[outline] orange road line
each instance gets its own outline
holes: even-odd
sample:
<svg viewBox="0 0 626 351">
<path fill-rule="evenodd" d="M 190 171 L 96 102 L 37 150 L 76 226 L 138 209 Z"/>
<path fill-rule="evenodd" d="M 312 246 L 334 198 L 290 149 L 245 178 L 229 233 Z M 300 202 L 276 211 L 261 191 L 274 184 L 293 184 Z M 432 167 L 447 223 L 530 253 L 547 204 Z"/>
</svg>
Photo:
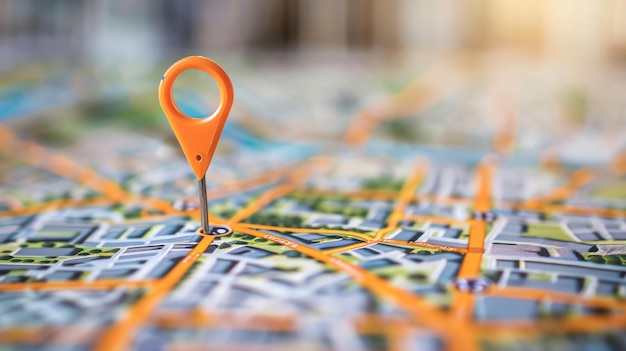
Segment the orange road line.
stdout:
<svg viewBox="0 0 626 351">
<path fill-rule="evenodd" d="M 226 196 L 238 192 L 246 191 L 278 181 L 286 175 L 291 167 L 296 167 L 296 165 L 287 165 L 280 168 L 270 170 L 255 177 L 239 181 L 228 182 L 217 188 L 212 188 L 207 191 L 207 195 L 208 199 L 214 199 Z"/>
<path fill-rule="evenodd" d="M 610 331 L 617 331 L 622 332 L 626 324 L 626 315 L 622 314 L 617 315 L 597 316 L 587 316 L 581 315 L 555 319 L 541 320 L 517 321 L 507 321 L 507 323 L 485 322 L 474 325 L 475 332 L 480 334 L 483 339 L 499 340 L 506 339 L 513 337 L 517 338 L 533 338 L 538 336 L 571 334 L 606 333 Z"/>
<path fill-rule="evenodd" d="M 40 290 L 56 290 L 58 289 L 87 290 L 123 288 L 135 288 L 148 286 L 155 281 L 150 280 L 134 281 L 126 280 L 112 279 L 110 280 L 99 280 L 87 282 L 83 281 L 61 281 L 39 282 L 9 283 L 4 283 L 0 284 L 0 291 Z"/>
<path fill-rule="evenodd" d="M 225 310 L 209 311 L 200 308 L 196 308 L 191 311 L 177 311 L 157 312 L 155 317 L 148 320 L 148 325 L 157 326 L 161 328 L 199 328 L 203 329 L 208 328 L 231 329 L 256 330 L 271 331 L 293 331 L 297 329 L 297 320 L 295 314 L 273 314 L 256 312 L 246 313 Z"/>
<path fill-rule="evenodd" d="M 70 207 L 104 204 L 110 204 L 110 200 L 101 196 L 96 197 L 91 197 L 79 199 L 56 199 L 22 207 L 21 209 L 14 209 L 0 212 L 0 216 L 7 215 L 25 215 L 38 213 L 47 210 L 58 210 Z"/>
<path fill-rule="evenodd" d="M 487 224 L 481 220 L 472 220 L 470 231 L 470 236 L 468 240 L 468 249 L 457 274 L 457 278 L 474 278 L 479 276 L 484 249 L 484 239 L 486 235 Z M 471 319 L 474 306 L 474 295 L 470 292 L 454 291 L 452 305 L 451 309 L 460 321 Z"/>
<path fill-rule="evenodd" d="M 622 330 L 626 323 L 626 314 L 612 314 L 604 316 L 582 315 L 543 320 L 510 320 L 505 323 L 484 321 L 470 324 L 464 327 L 483 340 L 493 340 L 531 338 L 548 335 L 562 335 L 568 333 L 592 333 Z M 147 321 L 147 326 L 154 326 L 165 329 L 187 328 L 274 331 L 292 332 L 298 330 L 297 321 L 291 316 L 267 314 L 251 314 L 228 311 L 205 311 L 197 309 L 190 312 L 184 311 L 158 311 L 156 316 Z M 0 343 L 41 344 L 52 341 L 73 345 L 87 343 L 96 337 L 99 329 L 77 325 L 59 327 L 16 327 L 0 330 Z M 395 328 L 403 329 L 402 334 L 415 329 L 409 321 L 401 317 L 361 315 L 353 319 L 356 331 L 363 335 L 381 334 L 382 330 L 391 337 Z M 389 341 L 394 345 L 401 340 L 402 335 L 392 335 L 397 339 Z"/>
<path fill-rule="evenodd" d="M 566 214 L 592 214 L 605 217 L 616 217 L 621 218 L 626 217 L 626 210 L 608 208 L 571 205 L 557 205 L 539 202 L 539 201 L 529 206 L 525 201 L 519 201 L 501 200 L 498 207 L 505 207 L 517 210 L 522 210 L 542 212 L 560 212 Z"/>
<path fill-rule="evenodd" d="M 75 162 L 63 155 L 47 150 L 40 145 L 33 142 L 18 140 L 10 130 L 4 126 L 0 124 L 0 135 L 10 141 L 0 144 L 0 151 L 4 150 L 7 156 L 23 161 L 36 167 L 44 169 L 61 176 L 72 180 L 89 188 L 101 193 L 114 200 L 120 201 L 128 198 L 128 193 L 117 184 L 109 180 L 102 177 L 92 170 L 75 163 Z M 22 152 L 16 153 L 11 151 L 9 148 L 22 150 Z"/>
<path fill-rule="evenodd" d="M 63 155 L 49 151 L 34 142 L 18 140 L 9 129 L 0 124 L 0 135 L 11 141 L 0 146 L 0 150 L 4 147 L 13 146 L 19 148 L 20 146 L 28 152 L 21 155 L 22 160 L 36 167 L 42 168 L 63 177 L 76 181 L 76 182 L 101 193 L 113 200 L 120 201 L 129 199 L 130 195 L 116 183 L 100 177 L 98 173 L 90 169 L 77 164 L 72 160 Z M 158 199 L 148 199 L 151 203 L 163 209 L 167 208 L 171 211 L 171 205 L 165 201 Z"/>
<path fill-rule="evenodd" d="M 470 228 L 467 251 L 457 274 L 457 278 L 473 278 L 480 275 L 480 268 L 483 256 L 484 248 L 484 242 L 487 232 L 487 224 L 484 220 L 472 219 L 470 222 Z M 474 210 L 478 212 L 486 212 L 490 210 L 491 206 L 491 184 L 494 170 L 493 165 L 487 161 L 478 165 L 477 170 L 477 192 L 474 206 Z M 454 313 L 456 322 L 465 324 L 472 320 L 474 304 L 474 295 L 469 292 L 454 291 L 451 309 Z M 477 348 L 474 336 L 469 333 L 461 335 L 472 348 Z"/>
<path fill-rule="evenodd" d="M 316 196 L 336 197 L 360 199 L 375 199 L 390 200 L 395 199 L 399 196 L 399 191 L 393 190 L 363 189 L 348 190 L 326 189 L 310 187 L 306 187 L 293 193 L 294 195 L 315 197 Z"/>
<path fill-rule="evenodd" d="M 525 201 L 525 205 L 529 207 L 536 207 L 542 203 L 553 202 L 567 199 L 573 195 L 578 190 L 591 182 L 595 178 L 595 174 L 591 169 L 585 168 L 581 168 L 574 172 L 566 184 L 553 190 L 548 193 Z"/>
<path fill-rule="evenodd" d="M 468 242 L 467 254 L 461 265 L 457 276 L 461 278 L 467 278 L 476 277 L 479 275 L 480 265 L 482 259 L 484 248 L 484 241 L 487 230 L 487 223 L 481 220 L 472 220 L 470 226 L 470 230 Z"/>
<path fill-rule="evenodd" d="M 246 341 L 240 339 L 238 340 L 232 340 L 228 344 L 223 341 L 217 343 L 209 344 L 203 340 L 173 340 L 171 345 L 168 345 L 167 351 L 293 351 L 294 344 L 280 345 L 260 345 L 256 343 L 252 344 L 246 342 Z M 318 351 L 334 351 L 323 348 L 322 349 L 314 348 Z"/>
<path fill-rule="evenodd" d="M 6 205 L 9 209 L 5 211 L 0 211 L 0 215 L 3 212 L 15 212 L 23 210 L 24 206 L 23 205 L 20 201 L 15 198 L 10 196 L 0 195 L 0 203 L 2 203 Z"/>
<path fill-rule="evenodd" d="M 182 211 L 178 211 L 174 209 L 170 203 L 164 200 L 156 198 L 139 198 L 139 202 L 146 202 L 149 206 L 153 206 L 150 208 L 146 208 L 149 209 L 153 208 L 156 209 L 161 210 L 163 213 L 168 214 L 183 214 L 186 212 Z"/>
<path fill-rule="evenodd" d="M 169 311 L 157 311 L 156 316 L 148 321 L 148 325 L 167 329 L 190 328 L 209 329 L 213 328 L 239 330 L 283 331 L 292 332 L 299 328 L 298 321 L 295 314 L 289 314 L 257 312 L 247 313 L 226 310 L 208 311 L 200 308 L 196 308 L 190 312 L 173 310 Z M 360 315 L 351 320 L 359 334 L 371 335 L 378 334 L 383 330 L 388 334 L 393 334 L 392 331 L 397 328 L 403 329 L 402 333 L 390 336 L 401 338 L 412 326 L 408 319 L 397 316 Z"/>
<path fill-rule="evenodd" d="M 522 205 L 513 205 L 509 207 L 514 210 L 529 211 L 543 213 L 559 213 L 573 215 L 585 215 L 590 216 L 595 215 L 600 217 L 615 218 L 626 218 L 626 210 L 607 208 L 591 207 L 587 207 L 564 205 L 534 205 L 530 206 Z"/>
<path fill-rule="evenodd" d="M 53 342 L 57 344 L 67 344 L 71 345 L 84 344 L 88 343 L 97 337 L 99 330 L 98 326 L 73 325 L 69 326 L 65 325 L 63 326 L 51 326 L 27 328 L 21 327 L 2 328 L 0 331 L 0 340 L 6 348 L 6 344 L 25 344 L 32 347 L 28 349 L 34 349 L 34 344 L 40 347 L 48 343 Z"/>
<path fill-rule="evenodd" d="M 373 105 L 367 106 L 356 115 L 348 127 L 344 137 L 345 141 L 350 145 L 361 146 L 370 139 L 375 130 L 380 123 L 384 121 L 402 117 L 410 112 L 416 111 L 422 109 L 444 94 L 439 91 L 435 91 L 428 83 L 422 82 L 423 77 L 419 76 L 403 90 L 396 94 L 391 96 L 381 103 Z"/>
<path fill-rule="evenodd" d="M 365 189 L 344 191 L 313 188 L 307 188 L 294 191 L 294 195 L 303 196 L 327 196 L 346 197 L 352 199 L 370 199 L 395 200 L 399 197 L 400 191 L 388 190 L 381 190 Z M 457 203 L 461 202 L 472 203 L 474 199 L 455 196 L 445 196 L 443 197 L 436 194 L 415 194 L 411 200 L 414 201 L 430 201 L 440 203 Z"/>
<path fill-rule="evenodd" d="M 380 330 L 384 330 L 390 338 L 390 349 L 396 347 L 400 350 L 405 350 L 407 345 L 402 343 L 410 333 L 432 335 L 432 332 L 421 328 L 417 328 L 411 322 L 401 318 L 387 316 L 383 317 L 377 316 L 364 315 L 355 320 L 356 326 L 356 330 L 361 334 L 380 334 Z M 447 335 L 442 339 L 444 343 L 443 350 L 474 350 L 476 345 L 463 343 L 464 339 L 458 338 L 459 334 L 474 335 L 473 324 L 460 325 L 456 324 L 451 321 L 446 330 Z"/>
<path fill-rule="evenodd" d="M 480 164 L 477 169 L 478 186 L 476 200 L 475 198 L 474 210 L 480 212 L 487 212 L 491 210 L 491 201 L 492 185 L 492 181 L 494 170 L 494 166 L 488 161 L 487 161 Z"/>
<path fill-rule="evenodd" d="M 364 189 L 352 190 L 334 190 L 314 188 L 309 187 L 294 192 L 294 195 L 307 196 L 328 196 L 347 197 L 359 199 L 375 199 L 390 200 L 398 198 L 399 191 L 391 190 Z"/>
<path fill-rule="evenodd" d="M 285 196 L 294 190 L 298 185 L 298 184 L 290 182 L 288 183 L 282 184 L 272 188 L 263 194 L 255 200 L 250 202 L 247 206 L 235 214 L 229 221 L 229 223 L 236 223 L 240 222 L 246 218 L 250 216 L 276 199 Z"/>
<path fill-rule="evenodd" d="M 349 125 L 344 137 L 346 143 L 353 146 L 363 146 L 371 137 L 378 126 L 384 121 L 402 118 L 421 110 L 467 83 L 469 80 L 468 73 L 474 70 L 464 69 L 463 65 L 469 62 L 466 57 L 451 57 L 427 72 L 418 76 L 401 91 L 388 97 L 382 102 L 366 106 L 354 117 Z M 452 78 L 450 74 L 456 74 Z"/>
<path fill-rule="evenodd" d="M 614 209 L 610 209 L 608 208 L 604 209 L 600 208 L 584 207 L 564 205 L 550 205 L 545 208 L 550 211 L 558 211 L 570 214 L 586 214 L 593 213 L 605 217 L 626 218 L 626 210 Z"/>
<path fill-rule="evenodd" d="M 565 214 L 580 215 L 595 215 L 603 217 L 622 218 L 626 218 L 626 210 L 614 209 L 609 208 L 589 207 L 562 205 L 540 205 L 529 206 L 525 205 L 514 205 L 510 206 L 514 209 L 519 210 L 524 210 L 542 212 L 556 212 Z"/>
<path fill-rule="evenodd" d="M 407 342 L 410 335 L 410 329 L 406 323 L 396 323 L 390 322 L 384 329 L 386 332 L 388 339 L 389 346 L 388 349 L 390 351 L 402 351 L 407 349 Z"/>
<path fill-rule="evenodd" d="M 511 105 L 511 102 L 507 99 L 500 99 L 495 116 L 502 117 L 496 121 L 496 134 L 493 143 L 493 149 L 500 154 L 509 154 L 514 151 L 515 145 L 517 122 L 517 116 Z"/>
<path fill-rule="evenodd" d="M 263 238 L 280 244 L 327 264 L 344 273 L 373 293 L 393 303 L 409 314 L 413 319 L 437 332 L 444 333 L 446 326 L 446 321 L 445 314 L 434 305 L 422 298 L 394 286 L 387 281 L 375 275 L 360 267 L 315 249 L 311 248 L 281 237 L 256 231 L 240 225 L 234 224 L 233 229 L 253 236 Z"/>
<path fill-rule="evenodd" d="M 350 124 L 344 137 L 345 140 L 348 144 L 360 146 L 364 144 L 368 140 L 378 124 L 381 122 L 376 121 L 382 118 L 367 110 L 375 109 L 371 107 L 366 107 L 355 116 Z"/>
<path fill-rule="evenodd" d="M 367 240 L 371 238 L 368 234 L 337 229 L 315 228 L 298 228 L 284 227 L 256 224 L 240 223 L 240 225 L 250 228 L 255 229 L 262 229 L 271 230 L 292 232 L 297 233 L 313 233 L 336 234 L 341 234 L 358 238 L 363 240 Z"/>
<path fill-rule="evenodd" d="M 424 161 L 419 161 L 412 173 L 405 181 L 400 192 L 398 200 L 392 212 L 388 218 L 386 227 L 376 232 L 374 236 L 375 239 L 380 239 L 390 232 L 396 229 L 405 212 L 406 207 L 410 202 L 419 185 L 422 181 L 428 169 L 428 163 Z"/>
<path fill-rule="evenodd" d="M 617 302 L 615 299 L 600 297 L 584 297 L 579 295 L 553 291 L 537 289 L 533 288 L 515 287 L 508 286 L 504 287 L 491 286 L 486 293 L 487 295 L 492 296 L 507 297 L 526 300 L 549 300 L 553 302 L 558 302 L 570 304 L 578 304 L 598 308 L 602 308 L 626 310 L 626 306 Z"/>
<path fill-rule="evenodd" d="M 0 149 L 6 149 L 12 144 L 17 142 L 17 140 L 14 134 L 7 128 L 0 124 Z"/>
<path fill-rule="evenodd" d="M 339 247 L 326 250 L 322 251 L 326 254 L 332 255 L 333 254 L 349 251 L 363 247 L 364 247 L 375 244 L 376 243 L 380 241 L 376 239 L 373 240 L 370 240 L 363 242 L 353 244 L 342 247 Z"/>
<path fill-rule="evenodd" d="M 626 173 L 626 149 L 618 153 L 613 159 L 611 163 L 611 168 L 614 175 L 619 176 L 625 173 Z"/>
<path fill-rule="evenodd" d="M 580 333 L 605 332 L 609 330 L 620 330 L 626 323 L 625 315 L 610 315 L 608 316 L 579 316 L 550 320 L 507 321 L 507 323 L 485 322 L 478 322 L 464 327 L 473 334 L 479 334 L 481 339 L 500 340 L 504 337 L 508 338 L 533 337 L 549 334 Z M 210 313 L 205 311 L 199 312 L 195 310 L 189 314 L 185 312 L 169 313 L 157 316 L 154 320 L 150 320 L 148 325 L 171 329 L 184 328 L 213 328 L 239 330 L 285 331 L 288 332 L 297 330 L 296 321 L 288 317 L 267 315 L 253 315 L 246 320 L 247 313 L 240 315 L 220 312 Z M 399 345 L 405 333 L 412 329 L 412 325 L 403 319 L 398 318 L 360 319 L 354 321 L 356 330 L 359 334 L 368 335 L 386 333 L 390 337 L 392 345 Z M 398 328 L 402 330 L 395 336 L 394 331 Z M 204 316 L 197 316 L 200 312 Z"/>
<path fill-rule="evenodd" d="M 448 246 L 433 244 L 426 242 L 408 241 L 389 239 L 381 239 L 380 242 L 383 243 L 416 247 L 421 247 L 436 250 L 446 251 L 449 252 L 466 253 L 468 249 L 464 248 Z"/>
<path fill-rule="evenodd" d="M 344 247 L 340 247 L 327 250 L 323 251 L 324 253 L 329 254 L 334 254 L 364 247 L 378 243 L 384 243 L 388 244 L 415 247 L 415 248 L 420 247 L 436 250 L 439 250 L 448 252 L 467 253 L 467 248 L 462 248 L 433 244 L 425 242 L 419 242 L 398 240 L 390 239 L 382 238 L 384 239 L 369 239 L 365 242 L 352 244 Z"/>
<path fill-rule="evenodd" d="M 364 313 L 351 318 L 350 321 L 353 322 L 357 331 L 362 334 L 375 334 L 380 333 L 381 329 L 392 328 L 398 326 L 406 329 L 413 327 L 413 326 L 409 319 L 405 317 L 397 315 L 396 316 L 388 315 L 380 315 L 369 313 Z"/>
<path fill-rule="evenodd" d="M 106 330 L 96 344 L 94 349 L 98 351 L 118 350 L 127 349 L 131 345 L 133 336 L 136 331 L 146 320 L 157 306 L 174 287 L 213 241 L 214 237 L 207 236 L 203 236 L 202 240 L 164 277 L 151 286 L 150 290 L 128 309 L 126 315 Z"/>
<path fill-rule="evenodd" d="M 470 229 L 468 241 L 468 252 L 463 261 L 457 275 L 460 278 L 466 278 L 475 277 L 479 275 L 481 261 L 484 249 L 484 242 L 487 230 L 487 223 L 483 220 L 472 219 L 470 222 Z M 477 167 L 478 188 L 474 208 L 478 212 L 486 212 L 490 210 L 491 204 L 491 182 L 493 175 L 493 167 L 490 163 L 484 162 Z"/>
<path fill-rule="evenodd" d="M 297 167 L 298 163 L 287 165 L 272 169 L 254 177 L 242 180 L 232 181 L 222 184 L 215 188 L 212 188 L 207 191 L 207 198 L 210 200 L 220 198 L 238 192 L 243 192 L 279 181 L 288 174 L 290 168 Z M 192 200 L 197 200 L 197 196 L 193 195 L 182 198 L 187 201 Z"/>
<path fill-rule="evenodd" d="M 308 179 L 312 172 L 310 163 L 315 163 L 323 165 L 320 161 L 314 159 L 294 170 L 289 176 L 285 183 L 276 186 L 268 190 L 255 200 L 250 202 L 247 206 L 235 214 L 229 221 L 229 223 L 238 223 L 251 215 L 278 198 L 285 196 L 293 191 L 302 183 Z"/>
<path fill-rule="evenodd" d="M 181 310 L 157 311 L 154 317 L 147 321 L 148 325 L 166 329 L 192 328 L 207 329 L 257 330 L 264 331 L 282 331 L 293 332 L 299 328 L 297 315 L 293 314 L 258 312 L 245 313 L 236 311 L 220 310 L 210 311 L 200 308 L 196 308 L 191 311 Z M 378 334 L 383 330 L 388 334 L 396 327 L 408 331 L 412 326 L 408 318 L 397 316 L 384 316 L 363 314 L 350 319 L 358 333 L 367 335 Z"/>
<path fill-rule="evenodd" d="M 545 148 L 539 155 L 539 163 L 542 168 L 547 169 L 555 169 L 561 166 L 560 159 L 558 155 L 558 151 L 557 149 L 558 145 L 555 145 L 555 142 L 553 142 Z"/>
<path fill-rule="evenodd" d="M 437 194 L 416 194 L 413 200 L 420 201 L 427 201 L 439 203 L 446 203 L 450 204 L 457 203 L 464 203 L 471 204 L 474 199 L 472 198 L 468 198 L 457 196 L 441 196 Z"/>
<path fill-rule="evenodd" d="M 95 196 L 78 199 L 62 199 L 55 199 L 38 203 L 34 205 L 25 206 L 20 209 L 16 209 L 4 211 L 0 211 L 0 216 L 7 215 L 23 215 L 34 214 L 45 211 L 58 210 L 75 207 L 101 205 L 111 205 L 111 199 L 103 196 Z M 158 199 L 135 196 L 131 196 L 123 202 L 128 203 L 146 203 L 149 207 L 144 210 L 146 212 L 151 209 L 156 209 L 160 210 L 166 214 L 178 214 L 185 215 L 186 212 L 177 211 L 172 208 L 171 204 L 166 201 Z M 152 217 L 155 215 L 145 215 L 143 216 Z"/>
</svg>

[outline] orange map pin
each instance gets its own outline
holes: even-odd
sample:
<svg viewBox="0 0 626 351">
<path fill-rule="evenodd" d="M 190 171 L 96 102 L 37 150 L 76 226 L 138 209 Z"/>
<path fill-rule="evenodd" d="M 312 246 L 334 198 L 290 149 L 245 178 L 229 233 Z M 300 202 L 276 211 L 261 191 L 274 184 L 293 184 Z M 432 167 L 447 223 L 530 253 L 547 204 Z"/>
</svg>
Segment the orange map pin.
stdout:
<svg viewBox="0 0 626 351">
<path fill-rule="evenodd" d="M 177 61 L 165 72 L 159 87 L 159 98 L 160 104 L 191 167 L 199 181 L 204 176 L 209 166 L 234 99 L 234 91 L 229 77 L 223 69 L 215 62 L 207 58 L 199 56 L 190 56 Z M 178 75 L 187 69 L 196 69 L 206 72 L 214 78 L 219 88 L 220 94 L 220 102 L 218 107 L 212 115 L 204 118 L 192 118 L 184 114 L 176 105 L 172 94 L 173 84 Z"/>
<path fill-rule="evenodd" d="M 159 102 L 190 165 L 199 182 L 200 201 L 202 220 L 202 227 L 204 234 L 224 234 L 223 228 L 209 229 L 205 175 L 211 161 L 234 99 L 234 91 L 229 77 L 223 69 L 215 62 L 207 58 L 199 56 L 188 56 L 174 63 L 164 74 L 159 85 Z M 220 102 L 218 107 L 212 115 L 204 118 L 192 118 L 186 115 L 177 107 L 172 94 L 173 84 L 178 75 L 187 69 L 196 69 L 204 72 L 213 77 L 219 87 L 220 95 Z"/>
</svg>

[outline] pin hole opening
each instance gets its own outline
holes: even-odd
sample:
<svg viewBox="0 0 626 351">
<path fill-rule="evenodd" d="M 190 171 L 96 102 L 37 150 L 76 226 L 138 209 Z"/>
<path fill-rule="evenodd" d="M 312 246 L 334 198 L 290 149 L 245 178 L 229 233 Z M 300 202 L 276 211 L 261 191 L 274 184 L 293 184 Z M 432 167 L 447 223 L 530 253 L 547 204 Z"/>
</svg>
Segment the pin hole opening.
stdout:
<svg viewBox="0 0 626 351">
<path fill-rule="evenodd" d="M 196 155 L 195 159 L 197 160 L 195 161 L 199 161 L 198 162 L 202 160 L 202 156 L 200 155 Z"/>
</svg>

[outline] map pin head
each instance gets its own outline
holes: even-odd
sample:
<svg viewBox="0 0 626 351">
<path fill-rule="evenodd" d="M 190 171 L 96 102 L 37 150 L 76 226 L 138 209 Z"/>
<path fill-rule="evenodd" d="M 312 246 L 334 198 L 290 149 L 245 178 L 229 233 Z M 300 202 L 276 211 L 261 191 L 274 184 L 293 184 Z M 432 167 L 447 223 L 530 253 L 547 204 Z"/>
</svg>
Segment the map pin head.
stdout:
<svg viewBox="0 0 626 351">
<path fill-rule="evenodd" d="M 223 69 L 215 62 L 207 58 L 199 56 L 189 56 L 177 61 L 166 71 L 161 80 L 158 94 L 161 107 L 184 153 L 186 158 L 198 180 L 204 177 L 211 161 L 234 99 L 233 87 L 229 77 Z M 174 81 L 180 73 L 189 69 L 195 69 L 203 71 L 213 77 L 217 84 L 220 92 L 220 100 L 219 105 L 213 114 L 204 118 L 192 118 L 184 114 L 176 105 L 172 94 Z"/>
</svg>

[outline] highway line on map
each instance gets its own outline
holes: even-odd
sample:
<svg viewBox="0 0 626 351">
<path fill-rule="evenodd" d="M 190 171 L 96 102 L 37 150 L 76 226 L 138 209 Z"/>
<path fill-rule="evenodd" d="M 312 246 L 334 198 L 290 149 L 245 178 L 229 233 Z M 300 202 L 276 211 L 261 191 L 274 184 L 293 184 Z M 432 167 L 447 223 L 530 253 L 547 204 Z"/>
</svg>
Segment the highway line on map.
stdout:
<svg viewBox="0 0 626 351">
<path fill-rule="evenodd" d="M 466 69 L 459 70 L 466 62 L 464 55 L 452 55 L 439 63 L 413 78 L 411 82 L 398 92 L 387 96 L 384 100 L 368 105 L 359 111 L 350 123 L 343 137 L 346 144 L 351 146 L 362 147 L 371 139 L 377 127 L 383 122 L 410 116 L 414 116 L 416 112 L 422 110 L 440 100 L 471 81 Z M 456 74 L 452 82 L 446 79 L 434 78 L 442 74 L 449 78 L 450 74 Z"/>
<path fill-rule="evenodd" d="M 238 223 L 238 225 L 245 226 L 254 229 L 259 229 L 281 231 L 299 233 L 308 233 L 312 232 L 326 234 L 339 234 L 353 237 L 365 240 L 371 239 L 371 236 L 369 234 L 339 229 L 315 228 L 298 228 L 284 227 L 256 224 L 242 223 Z"/>
<path fill-rule="evenodd" d="M 120 186 L 116 183 L 108 179 L 102 177 L 96 172 L 75 162 L 69 158 L 59 153 L 48 150 L 42 146 L 31 141 L 23 141 L 14 136 L 11 130 L 0 124 L 0 135 L 5 141 L 0 144 L 0 150 L 4 150 L 9 157 L 25 162 L 31 165 L 45 170 L 76 182 L 105 195 L 112 200 L 120 201 L 129 198 L 129 194 Z M 10 152 L 9 147 L 22 151 L 18 153 Z"/>
<path fill-rule="evenodd" d="M 326 254 L 332 255 L 333 254 L 349 251 L 369 246 L 377 243 L 381 241 L 377 239 L 369 239 L 369 240 L 362 242 L 357 243 L 341 247 L 330 249 L 323 251 Z"/>
<path fill-rule="evenodd" d="M 596 333 L 606 334 L 608 332 L 623 333 L 623 330 L 626 325 L 626 314 L 621 314 L 602 316 L 578 316 L 565 318 L 534 321 L 522 320 L 511 320 L 506 323 L 490 322 L 482 322 L 473 327 L 474 332 L 480 335 L 481 339 L 488 340 L 502 340 L 502 338 L 510 338 L 512 334 L 517 338 L 535 339 L 539 335 L 589 334 Z"/>
<path fill-rule="evenodd" d="M 593 170 L 586 168 L 580 168 L 572 173 L 567 183 L 547 193 L 524 201 L 525 206 L 532 208 L 538 207 L 542 204 L 551 203 L 564 200 L 571 197 L 574 193 L 591 182 L 596 176 Z"/>
<path fill-rule="evenodd" d="M 312 175 L 313 172 L 312 167 L 327 164 L 321 159 L 311 159 L 293 171 L 292 171 L 284 182 L 276 186 L 269 189 L 263 193 L 255 200 L 251 202 L 245 207 L 233 215 L 228 222 L 228 224 L 239 223 L 276 199 L 292 192 Z"/>
<path fill-rule="evenodd" d="M 404 182 L 399 194 L 399 198 L 387 220 L 387 226 L 374 234 L 374 239 L 382 239 L 385 235 L 398 228 L 398 224 L 402 220 L 406 208 L 409 204 L 428 171 L 429 165 L 427 159 L 419 159 L 415 168 L 410 175 Z"/>
<path fill-rule="evenodd" d="M 375 275 L 360 267 L 320 251 L 279 236 L 258 231 L 242 226 L 235 224 L 233 230 L 278 243 L 302 254 L 327 264 L 344 273 L 376 295 L 395 304 L 402 310 L 408 313 L 411 318 L 420 324 L 430 328 L 437 333 L 443 333 L 446 331 L 447 321 L 446 315 L 437 306 L 418 296 L 410 293 L 400 288 L 394 286 L 385 280 Z"/>
<path fill-rule="evenodd" d="M 453 298 L 450 309 L 453 313 L 452 323 L 459 325 L 454 329 L 459 329 L 459 333 L 454 335 L 456 342 L 453 350 L 474 350 L 478 348 L 478 345 L 474 335 L 464 326 L 473 323 L 472 319 L 474 304 L 474 296 L 472 292 L 464 291 L 453 291 Z M 468 279 L 477 278 L 480 274 L 480 270 L 484 249 L 484 242 L 487 232 L 487 224 L 483 218 L 475 218 L 470 221 L 470 229 L 468 241 L 467 251 L 457 274 L 457 279 L 462 278 Z M 489 161 L 483 161 L 477 167 L 477 194 L 475 199 L 474 208 L 475 213 L 481 214 L 487 212 L 491 209 L 491 194 L 492 190 L 491 185 L 494 169 L 494 165 Z"/>
<path fill-rule="evenodd" d="M 148 292 L 143 296 L 133 305 L 129 309 L 123 318 L 117 321 L 105 331 L 96 344 L 94 350 L 99 351 L 121 350 L 128 349 L 132 343 L 132 339 L 136 332 L 147 319 L 158 305 L 175 286 L 197 260 L 206 250 L 213 241 L 215 237 L 204 236 L 200 242 L 179 262 L 168 272 L 166 276 L 157 281 L 150 287 Z"/>
<path fill-rule="evenodd" d="M 83 290 L 96 290 L 122 288 L 138 288 L 145 287 L 155 282 L 151 280 L 138 280 L 136 281 L 112 279 L 110 280 L 82 281 L 55 281 L 11 283 L 6 283 L 0 284 L 0 291 L 22 291 L 33 290 L 37 291 L 42 290 L 58 290 L 62 289 Z"/>
<path fill-rule="evenodd" d="M 558 302 L 575 305 L 582 305 L 594 308 L 603 308 L 613 310 L 619 310 L 623 313 L 626 313 L 626 305 L 617 303 L 614 299 L 599 297 L 587 297 L 576 294 L 522 287 L 507 286 L 505 287 L 491 286 L 486 293 L 487 295 L 525 300 L 545 301 Z"/>
</svg>

